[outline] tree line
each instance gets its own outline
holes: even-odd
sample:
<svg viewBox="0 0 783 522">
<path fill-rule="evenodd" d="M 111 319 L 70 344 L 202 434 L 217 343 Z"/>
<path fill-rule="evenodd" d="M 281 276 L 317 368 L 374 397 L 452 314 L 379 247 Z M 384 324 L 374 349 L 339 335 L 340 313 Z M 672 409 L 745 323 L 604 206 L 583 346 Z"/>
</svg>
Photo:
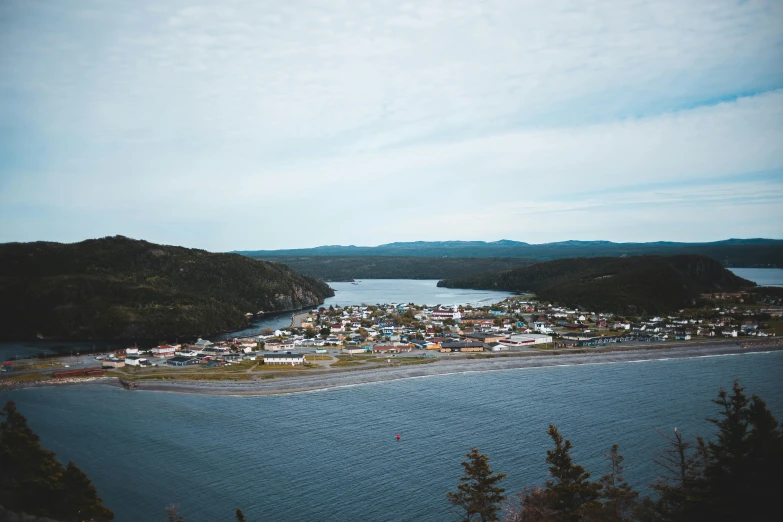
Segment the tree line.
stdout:
<svg viewBox="0 0 783 522">
<path fill-rule="evenodd" d="M 575 463 L 571 455 L 572 444 L 552 424 L 547 431 L 555 447 L 547 451 L 546 461 L 549 466 L 549 477 L 543 486 L 528 486 L 508 498 L 500 484 L 506 474 L 492 472 L 488 457 L 473 447 L 462 464 L 464 471 L 456 491 L 447 493 L 447 499 L 461 514 L 463 521 L 548 522 L 641 522 L 774 521 L 783 518 L 777 497 L 783 485 L 783 430 L 762 399 L 756 395 L 748 396 L 736 380 L 730 392 L 722 389 L 713 401 L 718 407 L 718 417 L 706 419 L 718 429 L 716 439 L 707 441 L 701 437 L 687 441 L 676 427 L 671 435 L 665 435 L 668 445 L 654 460 L 659 472 L 657 480 L 650 485 L 651 494 L 643 496 L 623 479 L 623 458 L 616 443 L 606 455 L 606 473 L 596 481 L 585 468 Z"/>
</svg>

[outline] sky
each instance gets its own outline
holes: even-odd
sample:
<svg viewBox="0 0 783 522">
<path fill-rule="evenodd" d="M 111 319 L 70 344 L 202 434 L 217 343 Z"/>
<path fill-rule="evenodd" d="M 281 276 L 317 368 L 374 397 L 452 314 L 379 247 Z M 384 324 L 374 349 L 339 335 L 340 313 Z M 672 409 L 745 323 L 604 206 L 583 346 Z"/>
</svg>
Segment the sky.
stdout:
<svg viewBox="0 0 783 522">
<path fill-rule="evenodd" d="M 549 0 L 284 1 L 2 0 L 0 4 L 0 242 L 45 240 L 67 242 L 119 234 L 148 241 L 221 251 L 312 247 L 327 244 L 376 245 L 396 241 L 509 239 L 534 243 L 569 240 L 656 241 L 701 241 L 756 237 L 783 238 L 783 1 Z"/>
</svg>

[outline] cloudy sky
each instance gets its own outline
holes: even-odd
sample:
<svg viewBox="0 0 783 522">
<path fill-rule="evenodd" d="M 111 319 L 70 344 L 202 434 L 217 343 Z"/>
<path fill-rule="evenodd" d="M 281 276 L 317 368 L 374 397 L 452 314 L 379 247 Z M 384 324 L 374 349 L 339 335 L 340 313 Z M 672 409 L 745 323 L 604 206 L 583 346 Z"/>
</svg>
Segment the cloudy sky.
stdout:
<svg viewBox="0 0 783 522">
<path fill-rule="evenodd" d="M 708 241 L 736 237 L 783 237 L 783 1 L 623 0 L 261 1 L 1 0 L 0 5 L 0 241 L 73 241 L 115 234 L 213 250 L 293 248 L 332 244 L 374 245 L 393 241 L 511 239 L 536 243 L 571 239 Z"/>
</svg>

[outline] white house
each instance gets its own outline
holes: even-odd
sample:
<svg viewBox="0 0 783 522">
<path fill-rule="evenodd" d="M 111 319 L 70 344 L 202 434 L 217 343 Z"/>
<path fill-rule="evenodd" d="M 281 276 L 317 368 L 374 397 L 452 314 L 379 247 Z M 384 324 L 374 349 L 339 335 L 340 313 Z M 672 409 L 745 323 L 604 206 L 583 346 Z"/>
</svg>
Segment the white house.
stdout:
<svg viewBox="0 0 783 522">
<path fill-rule="evenodd" d="M 432 311 L 431 318 L 433 320 L 444 320 L 448 319 L 457 320 L 461 319 L 461 312 L 457 308 L 453 309 L 436 309 Z"/>
<path fill-rule="evenodd" d="M 137 347 L 134 347 L 130 348 L 126 348 L 126 355 L 139 355 L 139 350 Z"/>
<path fill-rule="evenodd" d="M 207 340 L 205 340 L 201 338 L 200 338 L 195 342 L 195 347 L 196 345 L 197 349 L 202 350 L 209 347 L 213 345 L 213 343 Z"/>
<path fill-rule="evenodd" d="M 264 364 L 296 365 L 303 365 L 306 361 L 304 354 L 298 353 L 267 353 L 263 355 Z"/>
<path fill-rule="evenodd" d="M 126 365 L 131 366 L 142 366 L 146 365 L 147 361 L 147 359 L 145 358 L 141 358 L 137 356 L 128 356 L 125 360 Z"/>
<path fill-rule="evenodd" d="M 157 357 L 170 357 L 174 356 L 176 351 L 180 348 L 180 345 L 165 345 L 161 345 L 151 349 L 152 354 Z"/>
</svg>

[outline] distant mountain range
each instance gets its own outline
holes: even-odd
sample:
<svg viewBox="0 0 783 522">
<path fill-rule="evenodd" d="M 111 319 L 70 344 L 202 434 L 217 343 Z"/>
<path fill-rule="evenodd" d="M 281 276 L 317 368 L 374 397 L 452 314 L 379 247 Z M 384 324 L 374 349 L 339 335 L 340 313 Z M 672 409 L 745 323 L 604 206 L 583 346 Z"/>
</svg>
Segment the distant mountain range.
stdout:
<svg viewBox="0 0 783 522">
<path fill-rule="evenodd" d="M 372 247 L 331 245 L 302 249 L 243 251 L 236 252 L 250 257 L 268 259 L 283 257 L 318 257 L 333 256 L 346 257 L 369 256 L 421 257 L 494 258 L 525 258 L 526 262 L 530 260 L 549 260 L 580 257 L 616 257 L 640 255 L 702 255 L 710 257 L 729 267 L 783 267 L 783 240 L 759 239 L 730 239 L 721 241 L 701 243 L 656 242 L 640 243 L 616 243 L 608 241 L 567 241 L 539 244 L 532 244 L 509 240 L 503 240 L 491 242 L 475 241 L 397 242 Z"/>
<path fill-rule="evenodd" d="M 500 290 L 535 293 L 539 299 L 571 307 L 580 307 L 595 312 L 606 311 L 633 315 L 665 313 L 696 305 L 702 293 L 729 292 L 752 288 L 756 284 L 736 276 L 711 258 L 693 255 L 645 256 L 564 259 L 537 263 L 528 266 L 440 281 L 438 287 Z"/>
</svg>

